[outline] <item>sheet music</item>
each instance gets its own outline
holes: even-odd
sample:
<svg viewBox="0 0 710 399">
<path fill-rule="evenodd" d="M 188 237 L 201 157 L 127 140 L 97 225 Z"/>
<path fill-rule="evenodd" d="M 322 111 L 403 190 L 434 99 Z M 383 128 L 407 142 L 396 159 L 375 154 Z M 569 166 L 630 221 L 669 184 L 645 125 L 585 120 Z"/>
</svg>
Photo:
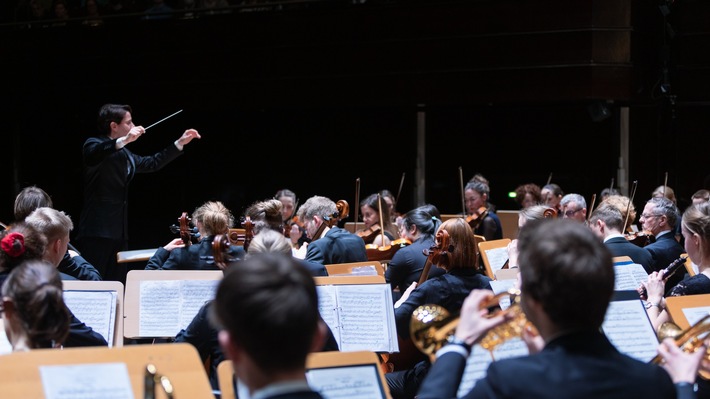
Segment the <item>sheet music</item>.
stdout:
<svg viewBox="0 0 710 399">
<path fill-rule="evenodd" d="M 650 361 L 657 353 L 658 339 L 641 300 L 638 297 L 637 291 L 625 291 L 629 294 L 616 293 L 630 299 L 611 300 L 602 327 L 603 332 L 614 346 L 621 352 L 644 362 Z"/>
<path fill-rule="evenodd" d="M 706 307 L 701 307 L 683 308 L 682 310 L 683 314 L 691 327 L 693 325 L 696 323 L 710 312 L 710 306 L 704 306 Z"/>
<path fill-rule="evenodd" d="M 140 282 L 139 313 L 139 336 L 144 337 L 174 337 L 182 329 L 187 327 L 204 303 L 214 298 L 219 280 L 145 280 Z"/>
<path fill-rule="evenodd" d="M 515 287 L 517 283 L 517 279 L 508 279 L 504 280 L 494 280 L 490 281 L 491 288 L 495 294 L 506 292 L 511 288 Z"/>
<path fill-rule="evenodd" d="M 488 259 L 489 264 L 493 273 L 503 267 L 509 258 L 507 247 L 499 247 L 501 248 L 496 248 L 485 250 L 486 255 Z"/>
<path fill-rule="evenodd" d="M 360 365 L 311 369 L 306 372 L 306 377 L 309 384 L 312 388 L 317 391 L 326 399 L 336 399 L 340 398 L 355 399 L 369 399 L 386 398 L 384 390 L 375 364 Z"/>
<path fill-rule="evenodd" d="M 117 291 L 96 291 L 74 290 L 64 290 L 64 301 L 76 318 L 103 336 L 108 343 L 108 347 L 112 347 L 114 343 L 114 332 L 116 320 L 117 302 Z"/>
<path fill-rule="evenodd" d="M 82 399 L 91 398 L 114 399 L 134 399 L 133 392 L 127 368 L 124 363 L 101 363 L 99 364 L 63 365 L 49 366 L 39 366 L 42 385 L 46 399 Z"/>
<path fill-rule="evenodd" d="M 641 282 L 645 282 L 648 278 L 648 274 L 641 264 L 631 263 L 630 264 L 614 265 L 615 277 L 615 291 L 622 291 L 631 290 L 635 291 L 640 286 Z"/>
<path fill-rule="evenodd" d="M 513 338 L 500 345 L 493 351 L 493 355 L 487 350 L 478 345 L 474 345 L 471 354 L 468 358 L 458 390 L 457 397 L 461 397 L 468 393 L 474 386 L 477 381 L 485 376 L 489 366 L 495 359 L 497 360 L 530 355 L 527 347 L 521 338 Z"/>
<path fill-rule="evenodd" d="M 389 284 L 349 284 L 344 285 L 318 286 L 319 308 L 322 317 L 332 330 L 341 351 L 353 351 L 364 350 L 376 352 L 395 352 L 399 350 L 397 341 L 393 303 Z"/>
<path fill-rule="evenodd" d="M 1 317 L 0 320 L 0 355 L 8 354 L 12 352 L 12 346 L 10 342 L 9 341 L 4 328 L 4 322 Z"/>
</svg>

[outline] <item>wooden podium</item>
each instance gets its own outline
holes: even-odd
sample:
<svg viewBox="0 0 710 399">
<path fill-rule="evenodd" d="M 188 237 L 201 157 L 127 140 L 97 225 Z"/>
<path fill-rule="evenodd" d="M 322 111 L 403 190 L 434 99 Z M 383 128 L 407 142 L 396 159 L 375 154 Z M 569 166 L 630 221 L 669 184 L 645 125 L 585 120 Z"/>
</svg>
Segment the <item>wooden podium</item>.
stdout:
<svg viewBox="0 0 710 399">
<path fill-rule="evenodd" d="M 125 364 L 134 398 L 144 398 L 146 366 L 153 363 L 158 373 L 167 377 L 172 385 L 174 396 L 180 398 L 203 399 L 214 399 L 214 395 L 198 353 L 192 345 L 185 343 L 172 343 L 170 344 L 136 345 L 113 348 L 102 347 L 58 349 L 42 349 L 25 352 L 15 352 L 0 357 L 0 384 L 3 399 L 45 398 L 45 381 L 42 380 L 40 366 L 95 366 L 119 363 Z M 71 382 L 74 388 L 80 389 L 84 386 L 94 384 L 100 389 L 104 376 L 95 380 Z M 159 388 L 155 398 L 167 398 Z M 111 375 L 105 375 L 106 379 L 116 378 Z"/>
</svg>

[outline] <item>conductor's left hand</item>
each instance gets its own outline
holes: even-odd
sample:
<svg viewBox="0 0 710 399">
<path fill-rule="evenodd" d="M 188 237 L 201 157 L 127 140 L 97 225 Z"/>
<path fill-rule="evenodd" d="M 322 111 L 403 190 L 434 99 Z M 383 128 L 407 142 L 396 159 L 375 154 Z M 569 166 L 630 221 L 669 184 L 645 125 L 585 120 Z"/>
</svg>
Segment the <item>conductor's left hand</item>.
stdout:
<svg viewBox="0 0 710 399">
<path fill-rule="evenodd" d="M 197 130 L 193 129 L 187 129 L 180 138 L 179 140 L 178 138 L 178 143 L 182 146 L 186 145 L 191 142 L 194 138 L 200 139 L 201 137 Z"/>
</svg>

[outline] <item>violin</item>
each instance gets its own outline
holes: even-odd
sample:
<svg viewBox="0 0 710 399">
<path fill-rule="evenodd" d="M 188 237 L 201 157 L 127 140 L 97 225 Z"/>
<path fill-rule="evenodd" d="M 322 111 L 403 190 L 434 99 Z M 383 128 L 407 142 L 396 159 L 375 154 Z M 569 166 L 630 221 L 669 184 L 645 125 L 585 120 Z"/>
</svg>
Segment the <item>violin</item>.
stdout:
<svg viewBox="0 0 710 399">
<path fill-rule="evenodd" d="M 380 246 L 373 244 L 367 244 L 366 247 L 367 256 L 369 261 L 384 261 L 391 260 L 395 253 L 400 249 L 408 245 L 411 245 L 411 241 L 407 239 L 403 238 L 402 239 L 398 239 L 391 242 L 390 245 Z"/>
<path fill-rule="evenodd" d="M 380 225 L 374 225 L 369 228 L 361 230 L 355 233 L 364 240 L 366 244 L 370 245 L 381 232 Z"/>
<path fill-rule="evenodd" d="M 482 206 L 472 214 L 466 217 L 466 221 L 473 230 L 476 230 L 483 219 L 487 216 L 489 211 L 487 207 Z"/>
<path fill-rule="evenodd" d="M 293 216 L 290 220 L 285 223 L 284 230 L 284 235 L 286 238 L 290 238 L 291 230 L 292 226 L 296 225 L 300 229 L 304 229 L 304 226 L 302 222 L 300 222 L 298 216 Z"/>
<path fill-rule="evenodd" d="M 645 246 L 655 242 L 655 236 L 649 231 L 645 230 L 633 232 L 630 228 L 625 236 L 628 241 L 633 243 L 641 247 L 645 247 Z"/>
</svg>

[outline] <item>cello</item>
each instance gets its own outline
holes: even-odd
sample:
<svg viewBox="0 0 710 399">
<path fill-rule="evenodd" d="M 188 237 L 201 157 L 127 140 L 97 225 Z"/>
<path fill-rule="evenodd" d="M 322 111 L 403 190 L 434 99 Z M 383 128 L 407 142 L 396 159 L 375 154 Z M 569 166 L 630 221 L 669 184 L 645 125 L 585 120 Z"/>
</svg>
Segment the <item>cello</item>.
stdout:
<svg viewBox="0 0 710 399">
<path fill-rule="evenodd" d="M 190 246 L 192 243 L 192 239 L 199 237 L 199 233 L 196 227 L 190 228 L 189 225 L 191 219 L 186 212 L 182 212 L 182 215 L 178 219 L 179 225 L 171 225 L 170 230 L 175 234 L 179 234 L 185 246 Z"/>
</svg>

